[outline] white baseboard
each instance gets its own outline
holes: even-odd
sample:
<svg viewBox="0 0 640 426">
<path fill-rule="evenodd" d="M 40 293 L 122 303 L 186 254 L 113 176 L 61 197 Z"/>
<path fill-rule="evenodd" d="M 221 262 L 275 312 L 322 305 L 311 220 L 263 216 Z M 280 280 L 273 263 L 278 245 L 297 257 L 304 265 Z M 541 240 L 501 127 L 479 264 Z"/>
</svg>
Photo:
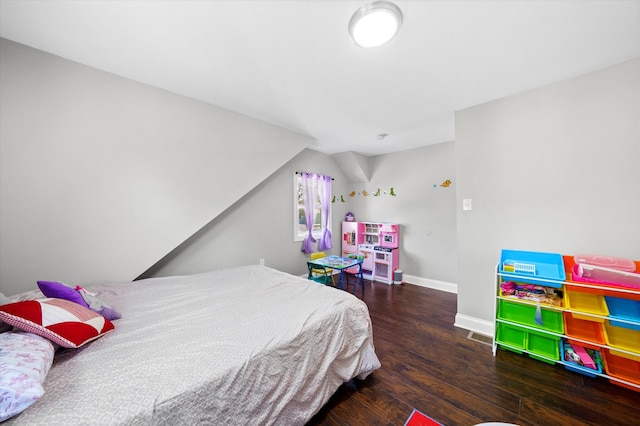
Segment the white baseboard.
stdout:
<svg viewBox="0 0 640 426">
<path fill-rule="evenodd" d="M 494 323 L 492 322 L 460 314 L 456 314 L 454 325 L 457 327 L 488 336 L 494 336 Z M 447 292 L 457 294 L 458 290 L 457 284 L 441 281 L 408 275 L 403 276 L 406 280 L 406 281 L 416 285 Z"/>
<path fill-rule="evenodd" d="M 454 325 L 458 327 L 484 335 L 489 336 L 494 336 L 494 331 L 495 327 L 494 322 L 488 321 L 473 317 L 471 317 L 461 314 L 456 314 L 455 319 Z"/>
<path fill-rule="evenodd" d="M 402 281 L 420 286 L 451 293 L 457 294 L 458 288 L 457 284 L 452 283 L 448 282 L 430 279 L 424 278 L 419 277 L 405 274 Z"/>
</svg>

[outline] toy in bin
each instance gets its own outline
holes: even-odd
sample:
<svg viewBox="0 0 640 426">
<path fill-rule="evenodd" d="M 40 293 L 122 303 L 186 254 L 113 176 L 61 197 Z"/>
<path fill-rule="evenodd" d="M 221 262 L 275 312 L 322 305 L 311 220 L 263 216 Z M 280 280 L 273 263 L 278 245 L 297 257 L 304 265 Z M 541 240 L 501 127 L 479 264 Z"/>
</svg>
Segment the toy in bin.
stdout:
<svg viewBox="0 0 640 426">
<path fill-rule="evenodd" d="M 567 342 L 564 342 L 563 359 L 564 361 L 594 370 L 599 370 L 600 366 L 602 363 L 602 359 L 599 351 L 590 348 L 586 348 L 579 345 Z"/>
<path fill-rule="evenodd" d="M 554 288 L 547 287 L 531 284 L 520 283 L 511 281 L 505 281 L 500 286 L 501 292 L 503 296 L 512 296 L 520 299 L 533 301 L 538 303 L 542 303 L 554 306 L 562 306 L 563 295 L 562 291 Z"/>
<path fill-rule="evenodd" d="M 578 254 L 574 256 L 574 262 L 577 264 L 585 264 L 628 272 L 636 272 L 636 267 L 635 262 L 631 259 L 600 255 Z"/>
<path fill-rule="evenodd" d="M 518 262 L 510 260 L 506 260 L 503 264 L 503 271 L 507 272 L 511 272 L 526 273 L 535 274 L 535 265 L 533 264 Z"/>
</svg>

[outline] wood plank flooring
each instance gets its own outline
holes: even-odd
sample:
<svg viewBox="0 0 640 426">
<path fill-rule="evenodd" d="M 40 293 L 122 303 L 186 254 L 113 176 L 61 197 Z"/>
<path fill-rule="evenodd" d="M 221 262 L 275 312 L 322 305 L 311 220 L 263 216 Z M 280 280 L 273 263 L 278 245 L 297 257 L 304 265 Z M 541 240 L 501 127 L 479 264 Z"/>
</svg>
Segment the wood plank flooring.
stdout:
<svg viewBox="0 0 640 426">
<path fill-rule="evenodd" d="M 374 342 L 382 367 L 365 380 L 342 386 L 320 412 L 307 425 L 323 425 L 403 425 L 414 407 L 446 426 L 469 425 L 491 421 L 530 425 L 608 425 L 640 425 L 640 393 L 614 385 L 601 378 L 591 378 L 569 371 L 558 365 L 551 365 L 501 349 L 495 358 L 492 354 L 491 346 L 468 339 L 469 332 L 453 326 L 457 306 L 456 295 L 408 284 L 390 286 L 374 282 L 366 282 L 365 301 L 369 308 L 374 330 Z"/>
</svg>

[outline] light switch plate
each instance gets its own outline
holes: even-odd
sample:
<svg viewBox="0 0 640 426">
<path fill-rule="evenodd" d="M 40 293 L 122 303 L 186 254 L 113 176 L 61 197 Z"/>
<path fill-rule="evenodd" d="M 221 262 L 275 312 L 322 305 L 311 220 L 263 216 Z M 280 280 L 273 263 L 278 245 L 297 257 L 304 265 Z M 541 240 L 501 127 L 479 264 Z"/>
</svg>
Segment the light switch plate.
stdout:
<svg viewBox="0 0 640 426">
<path fill-rule="evenodd" d="M 463 209 L 463 210 L 468 211 L 472 210 L 472 200 L 470 199 L 463 199 L 462 205 Z"/>
</svg>

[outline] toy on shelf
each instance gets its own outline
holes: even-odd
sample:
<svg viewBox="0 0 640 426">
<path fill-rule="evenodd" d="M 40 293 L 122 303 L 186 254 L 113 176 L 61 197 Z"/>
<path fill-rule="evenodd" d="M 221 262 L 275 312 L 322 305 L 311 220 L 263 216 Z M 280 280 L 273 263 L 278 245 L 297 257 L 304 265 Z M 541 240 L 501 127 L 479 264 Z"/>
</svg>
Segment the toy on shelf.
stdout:
<svg viewBox="0 0 640 426">
<path fill-rule="evenodd" d="M 634 260 L 624 258 L 608 256 L 588 254 L 579 254 L 574 256 L 574 262 L 577 264 L 585 264 L 628 272 L 636 272 L 636 267 Z"/>
<path fill-rule="evenodd" d="M 577 263 L 572 270 L 572 279 L 577 282 L 581 282 L 597 284 L 602 284 L 626 288 L 640 288 L 640 274 L 613 269 L 582 263 Z"/>
<path fill-rule="evenodd" d="M 510 281 L 505 281 L 500 286 L 502 296 L 510 296 L 524 300 L 528 300 L 539 303 L 547 304 L 553 306 L 562 306 L 563 295 L 562 291 L 558 289 L 531 284 L 527 284 Z"/>
<path fill-rule="evenodd" d="M 599 351 L 574 344 L 565 342 L 564 347 L 564 361 L 597 371 L 599 368 L 599 363 L 602 363 L 601 356 Z"/>
</svg>

